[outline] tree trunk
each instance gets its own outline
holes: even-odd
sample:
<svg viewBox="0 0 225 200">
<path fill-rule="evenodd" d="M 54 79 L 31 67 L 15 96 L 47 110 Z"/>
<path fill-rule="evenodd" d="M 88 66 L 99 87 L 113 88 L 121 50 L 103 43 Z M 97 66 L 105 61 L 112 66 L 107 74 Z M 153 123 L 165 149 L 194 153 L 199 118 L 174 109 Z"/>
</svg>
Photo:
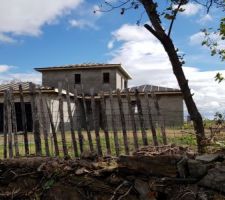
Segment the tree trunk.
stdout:
<svg viewBox="0 0 225 200">
<path fill-rule="evenodd" d="M 185 75 L 182 68 L 182 64 L 179 59 L 177 52 L 171 39 L 165 32 L 161 25 L 160 18 L 156 10 L 157 6 L 152 0 L 140 0 L 144 7 L 151 23 L 153 27 L 153 28 L 147 24 L 145 26 L 146 30 L 147 29 L 160 41 L 164 48 L 170 60 L 173 70 L 173 72 L 175 75 L 184 98 L 185 103 L 190 116 L 193 121 L 197 140 L 198 149 L 199 153 L 203 153 L 204 151 L 204 144 L 205 136 L 203 122 L 201 114 L 200 114 L 194 101 L 189 87 L 188 82 L 185 77 Z"/>
</svg>

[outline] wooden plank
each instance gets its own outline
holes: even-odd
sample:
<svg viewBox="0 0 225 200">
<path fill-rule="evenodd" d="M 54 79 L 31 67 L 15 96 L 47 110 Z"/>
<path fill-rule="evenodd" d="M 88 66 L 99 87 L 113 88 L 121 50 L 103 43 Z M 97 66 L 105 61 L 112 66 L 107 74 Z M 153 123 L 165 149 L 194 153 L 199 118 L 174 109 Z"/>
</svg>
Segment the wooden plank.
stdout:
<svg viewBox="0 0 225 200">
<path fill-rule="evenodd" d="M 162 135 L 163 143 L 165 145 L 167 144 L 167 140 L 166 133 L 165 129 L 164 122 L 163 118 L 161 114 L 159 105 L 158 100 L 155 94 L 153 93 L 151 93 L 152 99 L 153 97 L 155 107 L 157 112 L 158 122 L 159 123 Z"/>
<path fill-rule="evenodd" d="M 8 128 L 7 126 L 8 132 L 8 142 L 9 154 L 9 158 L 12 158 L 13 156 L 13 148 L 12 133 L 12 107 L 10 101 L 10 94 L 8 90 L 7 92 L 7 120 Z"/>
<path fill-rule="evenodd" d="M 50 152 L 49 148 L 48 137 L 47 122 L 47 120 L 45 114 L 44 107 L 44 103 L 42 93 L 40 88 L 39 90 L 39 95 L 40 111 L 40 116 L 39 114 L 41 125 L 42 123 L 42 127 L 44 138 L 45 148 L 46 156 L 50 156 Z"/>
<path fill-rule="evenodd" d="M 134 111 L 132 107 L 130 94 L 128 89 L 126 89 L 126 97 L 127 99 L 129 112 L 130 116 L 131 122 L 133 133 L 134 144 L 135 150 L 138 150 L 139 147 L 138 142 L 137 129 L 135 120 Z"/>
<path fill-rule="evenodd" d="M 81 111 L 80 104 L 78 98 L 77 90 L 75 87 L 74 92 L 74 101 L 76 108 L 75 112 L 76 110 L 77 119 L 76 117 L 77 128 L 79 143 L 80 150 L 81 154 L 83 151 L 83 136 L 81 126 Z"/>
<path fill-rule="evenodd" d="M 125 149 L 125 154 L 128 155 L 129 155 L 129 146 L 127 134 L 126 127 L 125 116 L 124 114 L 122 101 L 120 91 L 118 88 L 117 92 L 118 106 L 119 104 L 120 117 L 122 128 L 123 138 Z"/>
<path fill-rule="evenodd" d="M 50 107 L 49 107 L 46 99 L 45 98 L 45 102 L 49 118 L 52 132 L 53 139 L 54 145 L 55 155 L 58 156 L 59 156 L 59 151 L 58 142 L 57 135 L 53 119 L 52 113 Z"/>
<path fill-rule="evenodd" d="M 146 145 L 144 146 L 148 145 L 147 135 L 146 131 L 146 127 L 145 126 L 143 113 L 140 99 L 138 90 L 136 88 L 135 93 L 136 100 L 138 111 L 138 115 L 140 123 L 142 135 L 143 145 Z"/>
<path fill-rule="evenodd" d="M 67 83 L 66 98 L 67 102 L 68 114 L 70 122 L 70 128 L 71 136 L 73 147 L 75 157 L 78 157 L 78 150 L 77 143 L 75 135 L 75 129 L 74 122 L 72 114 L 71 103 L 70 99 L 69 86 L 68 81 L 65 82 Z"/>
<path fill-rule="evenodd" d="M 116 150 L 116 156 L 119 156 L 120 154 L 120 148 L 119 143 L 118 134 L 116 126 L 116 116 L 114 108 L 115 107 L 112 94 L 112 92 L 110 89 L 110 106 L 111 110 L 112 126 L 114 138 L 115 152 Z"/>
<path fill-rule="evenodd" d="M 96 100 L 94 98 L 93 90 L 89 91 L 91 92 L 91 99 L 92 115 L 92 120 L 94 124 L 95 133 L 96 141 L 98 155 L 101 156 L 103 155 L 102 150 L 100 137 L 99 130 L 99 113 L 97 112 L 96 105 Z"/>
<path fill-rule="evenodd" d="M 85 128 L 87 133 L 89 145 L 90 151 L 94 151 L 94 149 L 92 139 L 90 128 L 89 116 L 88 116 L 86 103 L 85 98 L 83 91 L 82 92 L 82 103 L 84 110 L 85 124 Z"/>
<path fill-rule="evenodd" d="M 109 138 L 108 124 L 107 121 L 106 108 L 104 96 L 104 92 L 99 93 L 101 94 L 100 103 L 101 101 L 101 109 L 102 119 L 103 127 L 105 138 L 106 143 L 107 155 L 111 155 L 110 139 Z"/>
<path fill-rule="evenodd" d="M 8 138 L 7 140 L 8 134 L 7 134 L 8 132 L 8 125 L 7 121 L 8 122 L 7 107 L 8 94 L 7 91 L 4 91 L 4 158 L 7 158 L 7 146 Z"/>
<path fill-rule="evenodd" d="M 32 116 L 33 120 L 33 130 L 35 145 L 35 149 L 36 155 L 42 155 L 41 139 L 40 134 L 40 127 L 38 115 L 38 111 L 36 99 L 36 89 L 34 84 L 33 83 L 29 83 L 29 87 L 31 99 Z"/>
<path fill-rule="evenodd" d="M 13 89 L 11 86 L 9 89 L 9 97 L 11 98 L 9 98 L 12 110 L 12 126 L 13 134 L 14 144 L 15 150 L 15 154 L 18 158 L 19 154 L 18 139 L 17 132 L 17 127 L 16 112 L 14 100 Z"/>
<path fill-rule="evenodd" d="M 62 89 L 62 84 L 63 83 L 59 82 L 58 87 L 59 91 L 58 95 L 59 101 L 59 115 L 60 121 L 59 126 L 61 134 L 61 137 L 63 149 L 64 157 L 68 157 L 68 150 L 66 142 L 65 130 L 64 125 L 64 117 L 63 104 Z"/>
<path fill-rule="evenodd" d="M 152 117 L 151 105 L 150 105 L 149 101 L 149 97 L 147 91 L 145 91 L 145 100 L 147 108 L 148 114 L 149 123 L 150 127 L 152 133 L 153 143 L 155 146 L 158 146 L 158 142 L 157 135 L 154 123 Z"/>
<path fill-rule="evenodd" d="M 23 91 L 22 85 L 20 83 L 19 87 L 20 97 L 21 115 L 22 119 L 22 124 L 24 135 L 24 143 L 25 151 L 25 155 L 29 155 L 29 149 L 28 138 L 27 123 L 27 118 L 26 116 L 25 105 Z"/>
</svg>

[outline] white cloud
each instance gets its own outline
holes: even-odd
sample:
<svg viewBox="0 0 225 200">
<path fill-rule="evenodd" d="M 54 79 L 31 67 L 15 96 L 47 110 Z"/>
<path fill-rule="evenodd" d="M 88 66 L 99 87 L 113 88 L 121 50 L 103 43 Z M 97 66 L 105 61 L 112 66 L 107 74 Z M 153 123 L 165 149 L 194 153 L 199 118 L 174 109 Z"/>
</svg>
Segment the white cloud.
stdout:
<svg viewBox="0 0 225 200">
<path fill-rule="evenodd" d="M 71 27 L 75 27 L 83 29 L 87 28 L 98 29 L 98 27 L 92 22 L 88 20 L 80 19 L 81 20 L 72 19 L 74 20 L 70 20 L 69 23 Z"/>
<path fill-rule="evenodd" d="M 114 40 L 112 40 L 108 42 L 108 46 L 107 44 L 108 49 L 112 49 L 114 46 Z"/>
<path fill-rule="evenodd" d="M 126 24 L 114 32 L 112 40 L 119 41 L 121 45 L 117 48 L 111 50 L 112 59 L 108 62 L 113 63 L 122 63 L 123 65 L 133 77 L 129 84 L 129 86 L 147 84 L 158 85 L 178 88 L 178 85 L 172 70 L 170 62 L 161 44 L 150 34 L 142 27 Z M 214 81 L 214 76 L 220 70 L 210 71 L 201 71 L 196 67 L 187 67 L 183 67 L 190 86 L 194 95 L 197 105 L 204 116 L 212 116 L 217 110 L 221 110 L 221 108 L 225 108 L 225 90 L 224 83 L 219 84 Z M 222 70 L 221 73 L 225 74 L 225 70 Z"/>
<path fill-rule="evenodd" d="M 209 14 L 205 14 L 207 15 L 203 15 L 199 20 L 196 21 L 199 23 L 203 25 L 204 25 L 209 22 L 212 22 L 213 21 L 213 17 Z"/>
<path fill-rule="evenodd" d="M 0 33 L 0 42 L 3 43 L 14 43 L 17 41 L 12 38 L 4 34 Z"/>
<path fill-rule="evenodd" d="M 0 73 L 1 73 L 8 71 L 11 67 L 12 69 L 12 66 L 6 65 L 0 65 Z"/>
<path fill-rule="evenodd" d="M 200 45 L 204 39 L 204 33 L 202 32 L 198 32 L 190 36 L 189 41 L 190 39 L 190 44 L 193 45 L 197 45 L 195 44 Z"/>
<path fill-rule="evenodd" d="M 202 6 L 196 3 L 189 3 L 181 7 L 186 10 L 185 11 L 180 13 L 182 14 L 180 15 L 191 16 L 198 14 L 199 12 L 202 8 Z"/>
<path fill-rule="evenodd" d="M 59 17 L 69 12 L 77 7 L 83 0 L 6 0 L 0 0 L 0 33 L 12 33 L 18 35 L 25 35 L 38 36 L 41 32 L 42 25 L 54 23 Z M 8 40 L 9 42 L 9 37 Z"/>
</svg>

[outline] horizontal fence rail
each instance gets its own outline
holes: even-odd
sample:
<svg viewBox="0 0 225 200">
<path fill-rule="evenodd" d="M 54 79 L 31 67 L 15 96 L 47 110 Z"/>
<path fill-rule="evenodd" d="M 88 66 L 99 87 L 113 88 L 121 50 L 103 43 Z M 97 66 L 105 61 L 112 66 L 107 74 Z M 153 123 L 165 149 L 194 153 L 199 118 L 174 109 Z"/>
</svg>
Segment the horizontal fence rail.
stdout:
<svg viewBox="0 0 225 200">
<path fill-rule="evenodd" d="M 61 82 L 58 87 L 58 92 L 55 96 L 46 94 L 34 84 L 30 83 L 29 91 L 24 91 L 21 84 L 18 91 L 14 91 L 10 88 L 4 92 L 4 99 L 2 120 L 3 134 L 0 135 L 0 149 L 1 157 L 8 158 L 33 155 L 40 156 L 46 156 L 79 157 L 85 151 L 91 151 L 96 152 L 98 156 L 118 156 L 122 154 L 130 154 L 142 146 L 146 146 L 150 144 L 156 146 L 160 144 L 166 144 L 172 141 L 176 134 L 181 138 L 183 137 L 176 130 L 183 124 L 183 111 L 166 111 L 160 108 L 157 96 L 153 93 L 145 93 L 141 96 L 137 90 L 132 94 L 126 89 L 122 94 L 120 90 L 105 92 L 101 92 L 97 95 L 90 91 L 90 95 L 86 95 L 82 92 L 78 94 L 75 88 L 73 92 L 69 91 L 69 86 L 66 90 L 62 89 Z M 180 124 L 176 122 L 180 120 Z M 179 119 L 176 119 L 177 115 Z"/>
</svg>

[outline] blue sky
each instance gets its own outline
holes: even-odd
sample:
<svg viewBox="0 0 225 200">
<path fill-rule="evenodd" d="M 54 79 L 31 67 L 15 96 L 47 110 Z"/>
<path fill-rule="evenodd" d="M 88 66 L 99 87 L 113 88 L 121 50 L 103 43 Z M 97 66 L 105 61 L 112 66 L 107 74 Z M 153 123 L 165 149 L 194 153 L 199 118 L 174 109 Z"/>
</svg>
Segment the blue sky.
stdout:
<svg viewBox="0 0 225 200">
<path fill-rule="evenodd" d="M 43 67 L 59 65 L 91 62 L 106 63 L 112 62 L 121 63 L 130 72 L 133 78 L 129 85 L 153 84 L 174 87 L 178 87 L 172 72 L 170 64 L 160 44 L 141 26 L 135 25 L 143 10 L 141 7 L 138 11 L 128 11 L 121 17 L 119 9 L 109 13 L 101 13 L 93 14 L 93 10 L 99 5 L 100 0 L 0 0 L 1 5 L 0 10 L 0 77 L 2 82 L 6 82 L 13 79 L 40 82 L 41 80 L 40 74 L 36 73 L 32 68 L 42 66 Z M 208 15 L 202 6 L 190 2 L 185 8 L 185 12 L 180 14 L 175 24 L 172 36 L 175 44 L 184 55 L 186 63 L 184 69 L 188 78 L 196 100 L 201 110 L 210 109 L 211 114 L 222 106 L 225 108 L 225 96 L 224 83 L 219 85 L 213 81 L 216 71 L 224 72 L 224 64 L 216 57 L 211 57 L 208 49 L 201 46 L 202 36 L 200 29 L 206 27 L 211 27 L 216 28 L 218 21 L 223 13 L 213 8 Z M 141 24 L 144 24 L 148 20 L 144 14 Z M 223 41 L 218 41 L 223 49 L 225 45 Z M 163 21 L 163 27 L 168 25 Z M 115 3 L 118 0 L 110 0 Z"/>
</svg>

